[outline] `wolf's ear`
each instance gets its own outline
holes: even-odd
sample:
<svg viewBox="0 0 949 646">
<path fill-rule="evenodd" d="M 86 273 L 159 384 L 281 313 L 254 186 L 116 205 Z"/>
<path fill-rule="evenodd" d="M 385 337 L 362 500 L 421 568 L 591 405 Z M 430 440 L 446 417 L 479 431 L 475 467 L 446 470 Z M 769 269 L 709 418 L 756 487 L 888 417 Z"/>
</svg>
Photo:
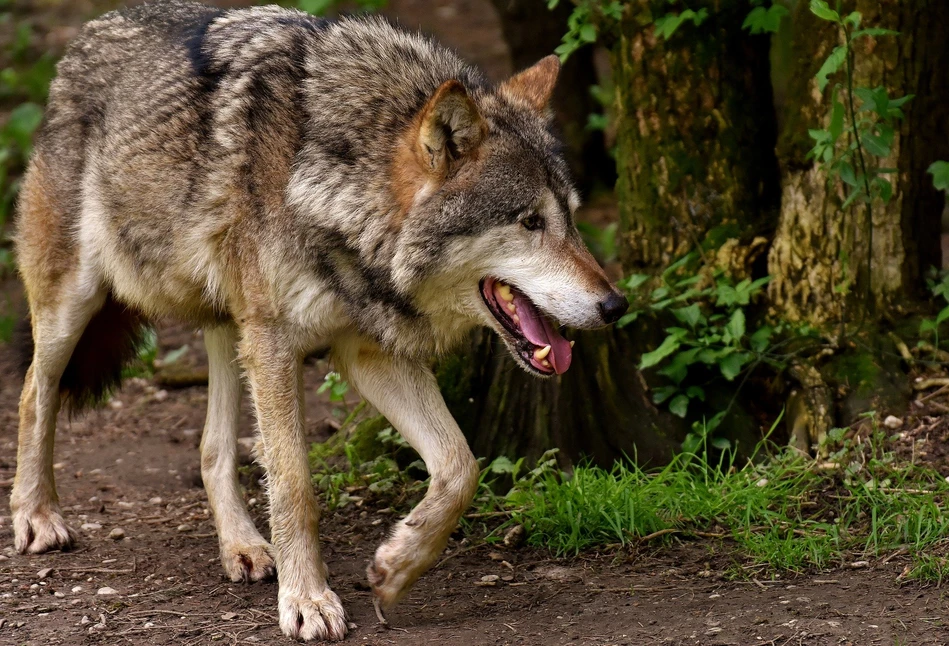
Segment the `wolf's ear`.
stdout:
<svg viewBox="0 0 949 646">
<path fill-rule="evenodd" d="M 428 171 L 438 175 L 444 175 L 452 164 L 469 156 L 474 152 L 483 140 L 487 130 L 487 124 L 463 85 L 458 80 L 450 80 L 443 83 L 435 92 L 422 109 L 417 144 L 419 154 L 422 161 Z"/>
<path fill-rule="evenodd" d="M 516 102 L 525 103 L 534 110 L 540 112 L 546 112 L 560 71 L 560 59 L 555 55 L 549 55 L 532 66 L 520 72 L 499 85 L 499 91 L 508 98 Z"/>
</svg>

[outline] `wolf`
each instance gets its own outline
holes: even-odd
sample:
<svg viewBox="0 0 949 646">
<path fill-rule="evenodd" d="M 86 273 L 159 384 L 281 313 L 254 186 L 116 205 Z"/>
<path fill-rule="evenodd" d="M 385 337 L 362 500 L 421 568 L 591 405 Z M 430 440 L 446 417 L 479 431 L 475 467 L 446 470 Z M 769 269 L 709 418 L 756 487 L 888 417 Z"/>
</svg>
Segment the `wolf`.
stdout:
<svg viewBox="0 0 949 646">
<path fill-rule="evenodd" d="M 426 496 L 377 549 L 367 572 L 378 610 L 395 604 L 440 554 L 477 487 L 479 467 L 438 391 L 430 359 L 455 347 L 476 325 L 495 329 L 520 367 L 542 378 L 561 374 L 570 367 L 572 350 L 559 327 L 594 328 L 617 321 L 628 305 L 586 249 L 572 220 L 579 201 L 553 131 L 549 101 L 560 66 L 553 55 L 495 85 L 447 49 L 376 17 L 353 17 L 330 21 L 280 7 L 221 10 L 181 0 L 162 0 L 107 14 L 85 25 L 60 62 L 20 196 L 15 248 L 30 310 L 34 346 L 20 401 L 18 463 L 11 501 L 16 549 L 23 554 L 70 548 L 75 539 L 59 507 L 52 466 L 56 421 L 61 405 L 81 410 L 115 386 L 148 321 L 171 316 L 203 329 L 209 357 L 209 403 L 201 445 L 201 471 L 219 538 L 221 564 L 232 581 L 256 581 L 277 574 L 280 628 L 291 638 L 337 640 L 348 632 L 342 604 L 328 585 L 318 540 L 319 506 L 312 487 L 303 429 L 302 359 L 311 351 L 327 348 L 346 379 L 416 448 L 432 476 Z M 236 437 L 243 378 L 254 403 L 269 499 L 271 542 L 260 536 L 243 502 L 236 470 Z"/>
</svg>

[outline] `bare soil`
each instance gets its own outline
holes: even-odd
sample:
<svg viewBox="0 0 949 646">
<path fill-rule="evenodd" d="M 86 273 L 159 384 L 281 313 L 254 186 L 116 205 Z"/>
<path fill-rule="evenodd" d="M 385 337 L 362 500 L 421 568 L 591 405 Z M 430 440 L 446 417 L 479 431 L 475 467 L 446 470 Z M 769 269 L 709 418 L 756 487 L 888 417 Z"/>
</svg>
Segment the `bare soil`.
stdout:
<svg viewBox="0 0 949 646">
<path fill-rule="evenodd" d="M 946 592 L 933 586 L 898 581 L 907 563 L 900 557 L 862 569 L 842 569 L 777 580 L 756 580 L 753 569 L 744 581 L 727 581 L 723 573 L 734 565 L 721 543 L 681 541 L 560 560 L 543 551 L 485 545 L 478 534 L 453 538 L 443 563 L 425 576 L 405 601 L 390 613 L 391 630 L 377 625 L 363 569 L 395 518 L 386 499 L 371 499 L 323 517 L 322 540 L 334 587 L 343 600 L 354 626 L 347 642 L 369 644 L 718 644 L 949 644 Z M 0 518 L 0 644 L 290 644 L 275 625 L 276 583 L 233 584 L 222 577 L 213 525 L 199 476 L 198 444 L 207 396 L 203 386 L 164 391 L 149 380 L 135 379 L 126 384 L 109 405 L 75 420 L 62 419 L 56 451 L 56 471 L 62 504 L 80 539 L 74 551 L 27 557 L 13 553 L 9 515 Z M 0 345 L 0 488 L 8 497 L 15 466 L 18 381 L 12 348 Z M 326 368 L 320 361 L 307 366 L 309 435 L 315 440 L 327 437 L 327 403 L 313 393 Z M 183 361 L 201 366 L 200 338 L 179 326 L 161 330 L 162 355 L 188 341 L 193 349 Z M 266 535 L 266 516 L 256 468 L 248 467 L 244 484 L 255 519 Z M 252 442 L 252 421 L 245 411 L 240 435 L 245 452 Z M 500 576 L 493 586 L 481 582 L 485 575 Z M 114 528 L 122 528 L 124 539 L 108 537 Z"/>
</svg>

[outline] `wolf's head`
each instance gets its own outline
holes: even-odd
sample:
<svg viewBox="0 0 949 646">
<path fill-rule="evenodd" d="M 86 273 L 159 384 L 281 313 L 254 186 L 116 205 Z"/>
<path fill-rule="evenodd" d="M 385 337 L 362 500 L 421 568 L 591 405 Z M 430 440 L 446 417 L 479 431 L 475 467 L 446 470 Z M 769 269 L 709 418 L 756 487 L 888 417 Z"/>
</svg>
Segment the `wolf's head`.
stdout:
<svg viewBox="0 0 949 646">
<path fill-rule="evenodd" d="M 449 80 L 436 89 L 404 135 L 394 156 L 393 189 L 401 205 L 401 244 L 396 266 L 412 267 L 413 276 L 404 276 L 407 283 L 419 284 L 415 299 L 439 327 L 458 325 L 458 315 L 496 330 L 520 364 L 529 371 L 544 376 L 563 373 L 571 364 L 571 346 L 558 331 L 560 325 L 590 329 L 615 322 L 628 308 L 627 300 L 611 284 L 582 241 L 572 217 L 580 202 L 552 131 L 549 101 L 559 70 L 559 61 L 552 55 L 493 89 L 468 89 L 458 80 Z"/>
</svg>

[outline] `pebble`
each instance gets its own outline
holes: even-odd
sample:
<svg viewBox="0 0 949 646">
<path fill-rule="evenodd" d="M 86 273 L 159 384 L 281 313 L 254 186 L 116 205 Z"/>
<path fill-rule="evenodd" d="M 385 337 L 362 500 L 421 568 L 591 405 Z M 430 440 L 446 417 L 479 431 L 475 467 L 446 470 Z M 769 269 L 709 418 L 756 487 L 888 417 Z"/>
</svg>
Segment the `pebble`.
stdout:
<svg viewBox="0 0 949 646">
<path fill-rule="evenodd" d="M 160 402 L 164 401 L 168 398 L 168 394 L 167 390 L 158 390 L 158 391 L 154 393 L 153 398 L 155 401 Z"/>
<path fill-rule="evenodd" d="M 109 534 L 109 538 L 113 540 L 120 540 L 125 538 L 125 533 L 122 528 L 116 527 L 111 530 Z"/>
<path fill-rule="evenodd" d="M 226 612 L 221 615 L 221 619 L 225 621 L 229 621 L 237 617 L 237 613 L 231 612 Z"/>
<path fill-rule="evenodd" d="M 72 593 L 81 593 L 83 590 L 82 586 L 74 586 L 71 590 Z"/>
<path fill-rule="evenodd" d="M 889 429 L 894 430 L 900 428 L 903 424 L 903 420 L 895 416 L 891 415 L 886 417 L 883 423 Z"/>
<path fill-rule="evenodd" d="M 187 524 L 182 524 L 177 527 L 177 531 L 180 532 L 189 532 L 193 529 L 191 525 Z"/>
<path fill-rule="evenodd" d="M 85 615 L 81 618 L 80 623 L 80 625 L 86 625 L 90 623 L 91 623 L 91 621 L 89 617 Z"/>
<path fill-rule="evenodd" d="M 64 598 L 65 596 L 65 594 L 59 591 L 56 591 L 53 593 L 55 598 Z"/>
<path fill-rule="evenodd" d="M 53 572 L 53 568 L 48 567 L 40 570 L 37 574 L 37 577 L 40 581 L 46 578 Z"/>
<path fill-rule="evenodd" d="M 163 501 L 161 497 L 153 497 L 148 500 L 148 504 L 153 505 L 160 505 L 164 502 Z"/>
<path fill-rule="evenodd" d="M 498 582 L 501 578 L 497 575 L 486 575 L 481 577 L 479 581 L 475 582 L 475 585 L 481 587 L 490 587 L 497 586 Z"/>
<path fill-rule="evenodd" d="M 504 545 L 510 547 L 517 547 L 522 542 L 525 535 L 525 530 L 523 526 L 518 524 L 513 527 L 506 532 L 503 539 Z"/>
<path fill-rule="evenodd" d="M 104 587 L 97 590 L 97 595 L 104 596 L 115 595 L 119 593 L 116 590 L 110 587 Z"/>
<path fill-rule="evenodd" d="M 90 531 L 102 529 L 102 525 L 98 523 L 85 523 L 81 525 L 81 529 Z"/>
</svg>

